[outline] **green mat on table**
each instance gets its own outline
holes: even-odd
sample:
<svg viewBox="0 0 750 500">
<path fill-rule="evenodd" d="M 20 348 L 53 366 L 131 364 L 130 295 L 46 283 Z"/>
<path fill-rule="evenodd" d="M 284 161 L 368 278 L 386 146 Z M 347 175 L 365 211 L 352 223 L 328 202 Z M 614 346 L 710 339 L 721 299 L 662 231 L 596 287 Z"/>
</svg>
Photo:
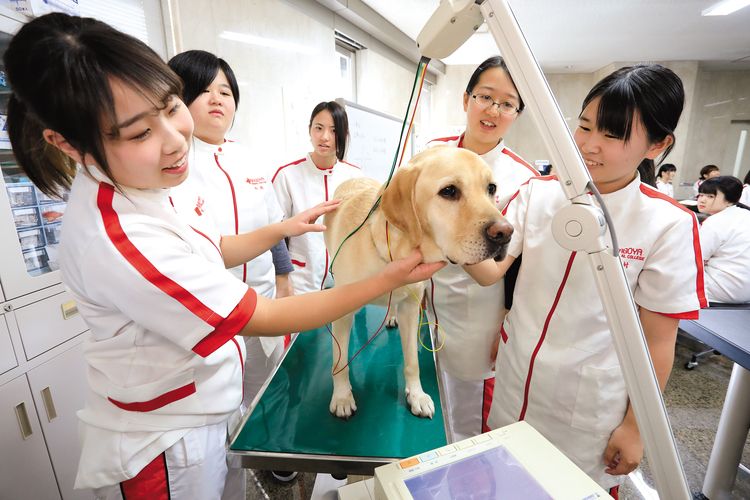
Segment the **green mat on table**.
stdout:
<svg viewBox="0 0 750 500">
<path fill-rule="evenodd" d="M 231 450 L 347 456 L 398 458 L 408 457 L 446 444 L 442 412 L 440 406 L 433 355 L 423 347 L 419 347 L 420 376 L 424 390 L 434 399 L 436 410 L 433 419 L 416 418 L 409 412 L 404 393 L 403 359 L 398 329 L 383 329 L 371 344 L 364 348 L 350 366 L 350 378 L 357 407 L 357 413 L 348 421 L 332 416 L 328 409 L 332 391 L 332 339 L 326 328 L 301 333 L 293 344 L 263 395 L 232 445 Z M 385 314 L 384 307 L 367 306 L 355 316 L 349 358 L 375 333 Z M 425 324 L 420 333 L 423 343 L 430 346 L 428 328 Z"/>
</svg>

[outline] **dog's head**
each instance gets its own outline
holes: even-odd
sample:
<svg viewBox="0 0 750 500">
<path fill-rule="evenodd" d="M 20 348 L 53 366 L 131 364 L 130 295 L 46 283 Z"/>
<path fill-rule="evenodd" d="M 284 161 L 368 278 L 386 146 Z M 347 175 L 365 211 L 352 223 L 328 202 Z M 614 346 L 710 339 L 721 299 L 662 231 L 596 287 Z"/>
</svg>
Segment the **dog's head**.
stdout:
<svg viewBox="0 0 750 500">
<path fill-rule="evenodd" d="M 442 259 L 458 264 L 473 264 L 489 258 L 503 258 L 513 230 L 511 225 L 503 218 L 494 203 L 495 186 L 491 169 L 477 154 L 464 149 L 449 147 L 434 147 L 414 156 L 408 164 L 398 170 L 383 193 L 381 207 L 386 219 L 404 233 L 415 247 L 425 248 L 431 246 L 437 247 L 442 254 Z"/>
</svg>

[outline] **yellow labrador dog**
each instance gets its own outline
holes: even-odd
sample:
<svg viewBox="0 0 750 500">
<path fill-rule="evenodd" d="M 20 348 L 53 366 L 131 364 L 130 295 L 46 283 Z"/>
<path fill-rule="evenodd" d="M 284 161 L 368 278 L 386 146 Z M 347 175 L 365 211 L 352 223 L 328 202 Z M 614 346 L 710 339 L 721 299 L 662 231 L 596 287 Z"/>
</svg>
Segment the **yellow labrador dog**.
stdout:
<svg viewBox="0 0 750 500">
<path fill-rule="evenodd" d="M 425 262 L 448 261 L 455 264 L 474 264 L 489 258 L 504 256 L 512 231 L 510 224 L 502 218 L 493 201 L 495 190 L 491 170 L 479 156 L 467 150 L 449 147 L 435 147 L 414 156 L 408 164 L 398 170 L 385 190 L 375 180 L 363 178 L 346 181 L 335 191 L 334 198 L 343 200 L 337 210 L 325 216 L 325 242 L 331 256 L 339 252 L 332 264 L 336 285 L 351 283 L 379 272 L 390 260 L 405 257 L 417 247 L 421 250 Z M 424 291 L 424 282 L 394 290 L 391 302 L 392 308 L 396 308 L 404 360 L 405 394 L 412 414 L 422 417 L 433 417 L 434 404 L 430 396 L 423 391 L 420 381 L 417 355 L 419 310 Z M 333 334 L 341 349 L 341 357 L 334 342 L 334 386 L 330 411 L 338 417 L 348 418 L 357 410 L 349 379 L 349 368 L 340 369 L 346 364 L 353 313 L 333 322 Z M 379 206 L 362 227 L 339 248 L 342 242 L 365 218 L 381 192 L 382 198 Z M 388 296 L 383 296 L 373 303 L 387 305 Z"/>
</svg>

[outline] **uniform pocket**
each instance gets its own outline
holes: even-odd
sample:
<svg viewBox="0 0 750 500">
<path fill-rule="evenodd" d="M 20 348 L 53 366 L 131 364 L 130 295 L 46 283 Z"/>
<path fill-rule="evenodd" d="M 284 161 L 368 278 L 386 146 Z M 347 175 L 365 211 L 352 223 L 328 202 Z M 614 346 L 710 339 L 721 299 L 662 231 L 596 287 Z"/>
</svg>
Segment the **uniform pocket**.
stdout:
<svg viewBox="0 0 750 500">
<path fill-rule="evenodd" d="M 619 366 L 604 368 L 589 366 L 584 366 L 581 375 L 576 396 L 573 414 L 571 418 L 571 425 L 578 429 L 599 434 L 608 434 L 621 423 L 627 404 L 627 394 L 623 377 Z"/>
<path fill-rule="evenodd" d="M 168 462 L 170 466 L 182 468 L 200 464 L 205 460 L 206 438 L 206 427 L 200 427 L 190 431 L 181 439 L 171 447 Z"/>
</svg>

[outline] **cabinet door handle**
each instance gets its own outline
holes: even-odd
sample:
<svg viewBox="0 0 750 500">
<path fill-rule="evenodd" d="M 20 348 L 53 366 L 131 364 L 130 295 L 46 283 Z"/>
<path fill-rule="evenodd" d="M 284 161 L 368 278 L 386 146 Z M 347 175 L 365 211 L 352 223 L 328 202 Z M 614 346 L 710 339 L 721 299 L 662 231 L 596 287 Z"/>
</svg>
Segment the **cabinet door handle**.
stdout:
<svg viewBox="0 0 750 500">
<path fill-rule="evenodd" d="M 31 437 L 33 433 L 27 410 L 26 411 L 25 402 L 22 402 L 15 406 L 15 411 L 23 439 L 25 440 Z"/>
<path fill-rule="evenodd" d="M 52 422 L 57 416 L 56 410 L 52 396 L 50 388 L 46 387 L 40 392 L 45 409 L 48 418 L 48 422 Z"/>
<path fill-rule="evenodd" d="M 78 314 L 77 303 L 73 300 L 61 304 L 62 313 L 64 320 L 67 320 Z"/>
</svg>

